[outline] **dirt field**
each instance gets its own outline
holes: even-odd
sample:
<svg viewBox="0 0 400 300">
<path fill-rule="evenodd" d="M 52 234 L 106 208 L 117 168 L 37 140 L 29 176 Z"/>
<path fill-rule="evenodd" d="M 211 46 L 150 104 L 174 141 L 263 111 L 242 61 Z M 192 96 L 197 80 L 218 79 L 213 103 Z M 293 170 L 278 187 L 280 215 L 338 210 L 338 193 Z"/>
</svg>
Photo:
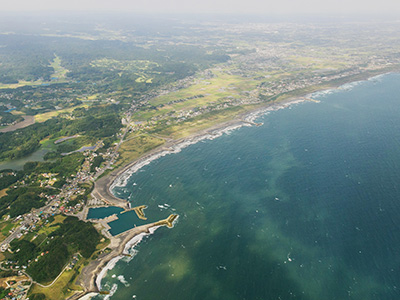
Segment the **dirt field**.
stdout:
<svg viewBox="0 0 400 300">
<path fill-rule="evenodd" d="M 2 133 L 14 131 L 18 129 L 26 127 L 35 123 L 35 119 L 34 116 L 24 116 L 24 120 L 15 124 L 2 129 L 0 129 L 0 133 L 1 131 Z"/>
</svg>

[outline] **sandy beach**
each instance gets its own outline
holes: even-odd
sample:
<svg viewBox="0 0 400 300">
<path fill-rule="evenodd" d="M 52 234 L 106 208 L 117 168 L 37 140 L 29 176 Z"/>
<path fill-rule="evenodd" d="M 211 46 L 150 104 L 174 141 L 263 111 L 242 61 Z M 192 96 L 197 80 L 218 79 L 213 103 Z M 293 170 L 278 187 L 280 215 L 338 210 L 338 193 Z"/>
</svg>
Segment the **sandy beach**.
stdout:
<svg viewBox="0 0 400 300">
<path fill-rule="evenodd" d="M 129 255 L 129 249 L 133 247 L 145 236 L 152 233 L 159 226 L 157 222 L 133 228 L 110 238 L 110 244 L 107 246 L 111 251 L 100 255 L 98 258 L 90 262 L 89 265 L 84 268 L 77 281 L 78 284 L 85 288 L 85 293 L 79 295 L 78 299 L 82 299 L 89 294 L 95 295 L 100 292 L 101 284 L 101 280 L 105 275 L 108 270 L 112 269 L 117 261 L 125 256 Z M 77 298 L 73 296 L 69 299 Z"/>
<path fill-rule="evenodd" d="M 253 120 L 269 111 L 286 108 L 290 105 L 306 101 L 300 97 L 295 98 L 286 100 L 278 103 L 272 103 L 269 105 L 241 115 L 234 119 L 227 122 L 221 123 L 207 129 L 198 132 L 190 136 L 181 139 L 168 141 L 164 144 L 148 152 L 138 159 L 131 162 L 125 166 L 115 170 L 109 174 L 97 180 L 92 194 L 95 198 L 104 200 L 111 205 L 124 208 L 128 208 L 128 201 L 118 198 L 112 194 L 112 189 L 116 186 L 122 186 L 128 178 L 142 167 L 148 164 L 152 161 L 166 155 L 174 153 L 178 153 L 181 149 L 205 139 L 213 139 L 218 137 L 225 133 L 234 130 L 243 126 L 251 126 L 256 125 Z"/>
<path fill-rule="evenodd" d="M 226 122 L 201 131 L 189 137 L 169 142 L 149 152 L 139 159 L 134 161 L 122 168 L 118 169 L 96 181 L 92 195 L 98 199 L 104 200 L 111 206 L 121 207 L 125 209 L 129 208 L 127 200 L 120 199 L 114 196 L 111 191 L 115 185 L 122 185 L 130 175 L 157 158 L 172 153 L 176 153 L 185 147 L 205 139 L 213 139 L 225 133 L 243 126 L 251 126 L 256 124 L 252 122 L 256 117 L 265 113 L 269 110 L 274 110 L 286 107 L 291 104 L 300 102 L 305 100 L 292 100 L 284 103 L 274 104 L 238 117 L 237 119 Z M 117 261 L 127 255 L 129 255 L 128 250 L 138 243 L 144 235 L 150 234 L 160 225 L 155 222 L 131 229 L 115 236 L 111 236 L 107 230 L 101 230 L 110 240 L 110 244 L 106 247 L 112 250 L 101 255 L 95 260 L 91 261 L 89 265 L 84 268 L 77 281 L 85 290 L 86 292 L 72 297 L 69 299 L 84 299 L 88 294 L 99 293 L 101 286 L 101 280 L 105 275 L 108 270 L 112 269 Z M 106 226 L 105 222 L 100 221 L 99 224 Z"/>
<path fill-rule="evenodd" d="M 260 116 L 271 111 L 285 108 L 291 105 L 303 102 L 312 101 L 312 93 L 323 93 L 335 90 L 343 86 L 355 84 L 360 81 L 372 79 L 389 73 L 387 72 L 373 74 L 368 73 L 352 76 L 346 81 L 334 84 L 319 87 L 315 87 L 312 91 L 305 92 L 304 94 L 273 102 L 267 103 L 256 109 L 239 115 L 234 119 L 226 122 L 220 123 L 207 129 L 201 130 L 190 136 L 176 140 L 169 140 L 164 144 L 146 153 L 141 157 L 113 171 L 109 174 L 97 180 L 92 194 L 95 198 L 104 200 L 111 205 L 121 207 L 125 209 L 128 208 L 128 201 L 119 198 L 113 195 L 111 191 L 113 187 L 123 185 L 126 179 L 132 174 L 138 171 L 141 167 L 162 156 L 173 153 L 178 153 L 181 149 L 205 139 L 212 139 L 220 136 L 226 132 L 245 126 L 258 125 L 253 122 Z"/>
<path fill-rule="evenodd" d="M 149 152 L 142 157 L 121 168 L 114 171 L 107 176 L 105 176 L 96 181 L 92 195 L 98 199 L 104 200 L 112 206 L 116 206 L 128 209 L 129 202 L 127 200 L 119 199 L 112 194 L 112 187 L 119 185 L 123 185 L 127 179 L 145 165 L 162 156 L 181 151 L 181 149 L 205 139 L 213 139 L 243 126 L 252 126 L 257 124 L 253 122 L 257 117 L 274 110 L 286 108 L 290 105 L 306 101 L 301 99 L 297 98 L 278 103 L 275 103 L 263 108 L 255 110 L 228 122 L 222 123 L 205 130 L 200 131 L 193 135 L 182 139 L 171 141 Z M 131 229 L 115 236 L 111 236 L 108 231 L 106 220 L 102 220 L 98 222 L 107 229 L 101 232 L 110 239 L 110 244 L 106 247 L 112 250 L 101 255 L 95 260 L 91 261 L 89 265 L 84 268 L 77 281 L 77 283 L 85 288 L 85 293 L 70 299 L 84 299 L 90 293 L 99 293 L 101 288 L 101 279 L 106 275 L 107 271 L 112 269 L 118 260 L 129 254 L 129 249 L 135 246 L 144 236 L 152 233 L 159 226 L 159 222 L 156 222 Z"/>
</svg>

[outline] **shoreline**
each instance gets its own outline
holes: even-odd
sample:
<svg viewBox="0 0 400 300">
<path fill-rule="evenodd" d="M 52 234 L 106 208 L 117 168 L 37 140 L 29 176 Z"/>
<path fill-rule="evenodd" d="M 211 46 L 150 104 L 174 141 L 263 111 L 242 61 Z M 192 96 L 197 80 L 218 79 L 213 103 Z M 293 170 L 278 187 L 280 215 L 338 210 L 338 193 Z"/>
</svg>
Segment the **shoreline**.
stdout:
<svg viewBox="0 0 400 300">
<path fill-rule="evenodd" d="M 88 265 L 84 267 L 75 284 L 81 285 L 86 290 L 83 292 L 77 293 L 69 297 L 68 300 L 88 300 L 99 294 L 108 294 L 110 291 L 101 291 L 102 286 L 101 281 L 108 271 L 113 269 L 117 262 L 125 257 L 133 258 L 135 254 L 130 251 L 146 237 L 154 233 L 159 228 L 164 226 L 171 227 L 166 225 L 168 218 L 166 219 L 136 227 L 121 233 L 115 236 L 110 237 L 110 244 L 106 247 L 112 251 L 100 254 L 99 257 L 91 261 Z M 176 218 L 172 223 L 172 228 L 175 223 Z"/>
<path fill-rule="evenodd" d="M 351 78 L 347 81 L 336 84 L 318 87 L 297 96 L 290 97 L 261 105 L 260 107 L 237 116 L 233 119 L 200 131 L 187 137 L 176 140 L 169 141 L 162 145 L 147 152 L 143 156 L 112 172 L 96 181 L 92 195 L 98 199 L 104 200 L 111 206 L 121 207 L 125 209 L 129 207 L 130 201 L 121 199 L 112 194 L 112 189 L 116 186 L 120 186 L 124 184 L 130 176 L 146 165 L 159 158 L 172 153 L 178 153 L 186 147 L 206 139 L 214 139 L 241 127 L 257 125 L 254 120 L 269 112 L 285 108 L 298 103 L 308 102 L 309 98 L 315 93 L 327 93 L 332 90 L 336 90 L 343 86 L 347 85 L 346 88 L 350 88 L 360 82 L 369 80 L 395 72 L 387 71 L 374 74 L 358 74 L 357 78 Z M 111 252 L 100 256 L 83 269 L 77 281 L 85 290 L 84 297 L 90 293 L 100 293 L 101 281 L 107 271 L 112 269 L 117 261 L 127 255 L 126 251 L 132 248 L 140 242 L 143 237 L 153 233 L 156 229 L 156 222 L 131 229 L 116 236 L 110 238 L 110 244 L 107 248 L 112 248 Z"/>
<path fill-rule="evenodd" d="M 228 132 L 244 126 L 251 126 L 255 125 L 254 120 L 268 112 L 286 108 L 291 105 L 310 101 L 311 95 L 315 93 L 325 93 L 332 90 L 337 90 L 344 86 L 348 88 L 346 85 L 354 85 L 360 82 L 366 81 L 393 73 L 397 73 L 394 71 L 389 71 L 385 70 L 385 72 L 375 74 L 363 73 L 353 76 L 347 81 L 326 86 L 316 87 L 311 91 L 306 92 L 297 96 L 289 96 L 288 98 L 280 100 L 275 100 L 269 103 L 261 104 L 259 108 L 241 114 L 229 121 L 223 122 L 206 129 L 197 132 L 187 137 L 170 141 L 149 151 L 138 158 L 102 177 L 95 182 L 95 186 L 92 195 L 111 203 L 111 205 L 121 207 L 125 209 L 129 203 L 129 201 L 116 197 L 111 190 L 116 186 L 121 186 L 116 181 L 124 174 L 128 173 L 127 178 L 144 166 L 157 159 L 166 155 L 179 152 L 186 147 L 206 139 L 214 139 Z"/>
<path fill-rule="evenodd" d="M 169 141 L 164 144 L 149 151 L 139 158 L 97 180 L 93 189 L 92 194 L 95 198 L 104 200 L 108 205 L 93 206 L 93 208 L 98 207 L 117 206 L 125 209 L 129 208 L 130 201 L 116 197 L 112 192 L 113 187 L 124 185 L 129 177 L 143 167 L 155 160 L 166 155 L 178 153 L 183 149 L 189 146 L 197 143 L 203 140 L 212 140 L 232 131 L 245 126 L 257 126 L 254 120 L 269 112 L 286 108 L 292 105 L 309 101 L 302 96 L 298 96 L 276 102 L 272 102 L 267 105 L 242 114 L 231 120 L 213 126 L 186 137 L 180 139 Z"/>
<path fill-rule="evenodd" d="M 97 181 L 101 186 L 96 188 L 96 184 L 92 193 L 95 197 L 99 197 L 114 206 L 121 207 L 126 209 L 131 202 L 118 198 L 112 194 L 111 189 L 118 184 L 116 182 L 123 174 L 127 174 L 124 178 L 121 184 L 134 173 L 144 166 L 161 157 L 170 154 L 179 152 L 186 147 L 206 139 L 214 139 L 221 136 L 226 133 L 244 126 L 250 126 L 257 125 L 253 120 L 268 112 L 286 108 L 292 105 L 308 101 L 297 97 L 274 103 L 271 103 L 266 107 L 259 108 L 239 116 L 235 119 L 214 126 L 196 133 L 188 137 L 172 141 L 165 144 L 150 151 L 140 158 L 131 162 L 122 168 L 118 169 Z M 87 299 L 88 295 L 94 296 L 100 293 L 101 285 L 101 281 L 108 271 L 112 269 L 119 260 L 126 256 L 130 256 L 129 251 L 141 241 L 144 237 L 153 233 L 160 227 L 159 221 L 130 229 L 115 236 L 109 234 L 105 235 L 110 239 L 110 243 L 106 248 L 111 248 L 111 252 L 101 255 L 96 259 L 90 262 L 82 271 L 77 280 L 77 284 L 81 285 L 85 290 L 84 294 L 79 294 L 79 298 L 69 298 L 70 300 L 74 299 Z M 103 221 L 97 222 L 104 226 Z M 102 205 L 99 207 L 107 207 L 107 205 Z M 102 230 L 102 234 L 107 233 Z"/>
<path fill-rule="evenodd" d="M 112 237 L 110 240 L 110 244 L 106 247 L 112 250 L 111 251 L 100 255 L 97 259 L 91 261 L 82 271 L 77 280 L 77 284 L 85 287 L 85 292 L 79 296 L 79 299 L 93 293 L 96 295 L 100 293 L 101 285 L 101 281 L 108 271 L 112 269 L 119 260 L 127 256 L 132 256 L 128 251 L 135 246 L 146 236 L 154 233 L 156 229 L 160 227 L 156 222 L 133 228 L 129 230 Z M 73 296 L 69 298 L 72 299 Z"/>
</svg>

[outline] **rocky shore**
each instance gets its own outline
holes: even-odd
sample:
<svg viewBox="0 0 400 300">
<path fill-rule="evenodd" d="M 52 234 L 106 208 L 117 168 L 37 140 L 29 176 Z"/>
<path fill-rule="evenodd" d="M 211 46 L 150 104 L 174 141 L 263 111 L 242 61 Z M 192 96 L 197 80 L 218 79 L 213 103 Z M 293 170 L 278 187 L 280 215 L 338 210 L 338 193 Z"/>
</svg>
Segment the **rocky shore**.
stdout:
<svg viewBox="0 0 400 300">
<path fill-rule="evenodd" d="M 82 271 L 77 281 L 78 284 L 85 288 L 85 292 L 79 295 L 78 299 L 82 299 L 88 294 L 92 294 L 94 295 L 99 293 L 101 287 L 100 283 L 102 278 L 106 273 L 109 270 L 113 267 L 118 260 L 125 256 L 129 256 L 129 249 L 135 246 L 141 239 L 144 236 L 152 233 L 160 225 L 157 222 L 133 228 L 110 238 L 110 243 L 107 247 L 109 250 L 102 254 L 96 259 L 90 262 Z M 134 238 L 143 235 L 139 238 Z"/>
</svg>

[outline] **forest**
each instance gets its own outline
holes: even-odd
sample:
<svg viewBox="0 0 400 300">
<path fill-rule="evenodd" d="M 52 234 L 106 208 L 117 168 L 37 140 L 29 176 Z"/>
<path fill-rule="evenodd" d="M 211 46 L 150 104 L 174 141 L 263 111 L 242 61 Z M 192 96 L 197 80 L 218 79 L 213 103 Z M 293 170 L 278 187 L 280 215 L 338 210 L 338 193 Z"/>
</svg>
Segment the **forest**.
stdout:
<svg viewBox="0 0 400 300">
<path fill-rule="evenodd" d="M 158 83 L 169 82 L 191 75 L 199 68 L 205 68 L 215 63 L 228 61 L 229 56 L 219 49 L 190 45 L 184 46 L 167 45 L 169 44 L 148 47 L 144 47 L 133 42 L 126 42 L 115 40 L 88 40 L 77 38 L 53 37 L 46 36 L 6 35 L 0 35 L 0 50 L 0 75 L 0 82 L 4 84 L 17 83 L 21 80 L 51 82 L 55 70 L 50 65 L 56 55 L 62 60 L 62 67 L 68 70 L 67 77 L 73 81 L 94 82 L 103 81 L 117 86 L 124 82 L 135 83 L 139 86 L 144 85 L 134 81 L 138 78 L 137 71 L 144 71 L 154 77 Z M 105 58 L 122 62 L 123 66 L 136 61 L 150 61 L 156 64 L 148 68 L 126 68 L 122 67 L 104 68 L 94 66 L 93 62 Z"/>
<path fill-rule="evenodd" d="M 8 171 L 3 171 L 1 181 L 0 179 L 2 189 L 22 179 L 26 179 L 15 188 L 9 188 L 4 196 L 0 198 L 0 217 L 8 213 L 12 218 L 28 212 L 33 208 L 43 207 L 48 199 L 43 195 L 51 196 L 59 193 L 59 191 L 66 182 L 66 178 L 70 178 L 71 174 L 75 174 L 81 166 L 85 156 L 81 153 L 74 153 L 69 155 L 60 157 L 50 162 L 28 162 L 24 165 L 24 169 L 15 173 L 15 175 L 7 175 Z M 41 187 L 37 177 L 40 173 L 52 173 L 57 174 L 57 180 L 52 188 L 45 187 Z M 28 186 L 25 182 L 32 182 Z"/>
<path fill-rule="evenodd" d="M 106 107 L 93 107 L 89 109 L 78 109 L 71 114 L 75 121 L 64 118 L 53 118 L 41 123 L 37 123 L 22 129 L 11 132 L 4 133 L 0 133 L 0 160 L 14 159 L 26 156 L 34 152 L 41 146 L 40 142 L 46 138 L 54 138 L 79 134 L 86 136 L 90 142 L 90 140 L 94 142 L 101 138 L 109 138 L 116 134 L 122 126 L 119 115 L 118 106 L 113 105 Z M 67 152 L 61 145 L 59 153 L 63 152 Z"/>
<path fill-rule="evenodd" d="M 12 259 L 22 265 L 28 265 L 27 271 L 32 277 L 36 281 L 43 283 L 53 280 L 61 271 L 74 254 L 78 253 L 84 258 L 89 258 L 94 252 L 100 240 L 101 236 L 94 228 L 92 224 L 81 221 L 74 217 L 66 217 L 62 223 L 56 223 L 51 225 L 55 230 L 48 235 L 48 243 L 37 244 L 33 241 L 29 241 L 26 239 L 12 241 L 11 246 L 15 251 Z"/>
</svg>

